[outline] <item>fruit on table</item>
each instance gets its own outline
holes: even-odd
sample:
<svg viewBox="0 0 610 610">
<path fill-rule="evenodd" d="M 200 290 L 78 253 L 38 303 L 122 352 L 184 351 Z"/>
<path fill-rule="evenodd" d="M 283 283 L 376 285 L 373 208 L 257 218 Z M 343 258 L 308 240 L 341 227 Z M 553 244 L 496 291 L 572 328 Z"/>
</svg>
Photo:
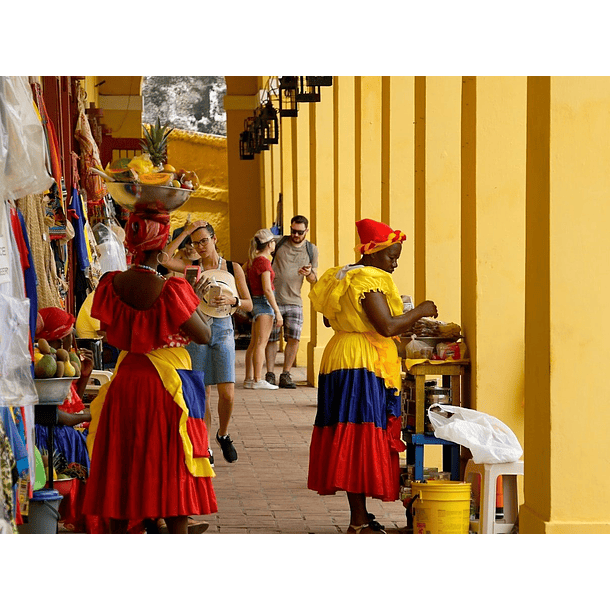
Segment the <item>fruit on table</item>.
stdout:
<svg viewBox="0 0 610 610">
<path fill-rule="evenodd" d="M 45 354 L 35 365 L 34 373 L 36 378 L 51 378 L 55 376 L 57 369 L 57 362 L 53 356 L 49 354 Z"/>
</svg>

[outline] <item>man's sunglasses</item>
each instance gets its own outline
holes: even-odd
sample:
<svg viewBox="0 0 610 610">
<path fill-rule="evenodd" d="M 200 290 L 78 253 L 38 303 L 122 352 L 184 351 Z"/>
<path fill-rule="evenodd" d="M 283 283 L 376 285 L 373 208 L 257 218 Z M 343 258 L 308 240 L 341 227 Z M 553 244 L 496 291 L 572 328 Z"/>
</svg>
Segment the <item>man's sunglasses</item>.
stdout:
<svg viewBox="0 0 610 610">
<path fill-rule="evenodd" d="M 305 230 L 299 230 L 291 229 L 291 234 L 295 234 L 300 236 L 304 234 L 307 231 Z"/>
</svg>

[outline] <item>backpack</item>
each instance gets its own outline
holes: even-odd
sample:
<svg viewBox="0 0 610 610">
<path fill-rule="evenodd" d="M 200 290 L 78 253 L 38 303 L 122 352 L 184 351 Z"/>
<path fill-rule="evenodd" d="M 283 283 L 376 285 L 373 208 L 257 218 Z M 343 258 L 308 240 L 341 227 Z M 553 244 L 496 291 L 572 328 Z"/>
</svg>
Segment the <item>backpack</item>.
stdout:
<svg viewBox="0 0 610 610">
<path fill-rule="evenodd" d="M 272 265 L 276 255 L 280 247 L 288 240 L 290 236 L 282 236 L 280 240 L 277 241 L 275 249 L 272 255 Z M 305 245 L 307 252 L 309 258 L 310 264 L 313 264 L 313 245 L 307 240 L 305 240 Z"/>
</svg>

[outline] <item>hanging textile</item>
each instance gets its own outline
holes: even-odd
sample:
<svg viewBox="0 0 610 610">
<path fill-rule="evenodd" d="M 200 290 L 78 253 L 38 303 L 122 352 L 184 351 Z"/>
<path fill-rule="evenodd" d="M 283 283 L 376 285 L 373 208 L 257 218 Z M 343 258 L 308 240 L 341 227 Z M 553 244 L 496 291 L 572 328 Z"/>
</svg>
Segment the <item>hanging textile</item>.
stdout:
<svg viewBox="0 0 610 610">
<path fill-rule="evenodd" d="M 18 209 L 22 212 L 28 234 L 34 238 L 29 242 L 30 252 L 33 260 L 37 281 L 37 305 L 36 309 L 48 307 L 61 307 L 58 289 L 58 278 L 49 233 L 49 226 L 45 222 L 45 213 L 44 194 L 33 194 L 20 199 L 16 202 Z"/>
<path fill-rule="evenodd" d="M 3 425 L 0 420 L 0 530 L 3 533 L 18 533 L 15 517 L 16 498 L 15 497 L 15 487 L 18 479 L 16 467 L 16 461 L 8 438 Z"/>
<path fill-rule="evenodd" d="M 45 165 L 46 143 L 42 125 L 35 108 L 27 77 L 17 76 L 0 76 L 0 201 L 7 199 L 17 199 L 31 193 L 41 193 L 49 189 L 53 181 Z"/>
<path fill-rule="evenodd" d="M 41 87 L 39 83 L 32 83 L 31 86 L 35 103 L 37 108 L 45 135 L 45 139 L 47 148 L 49 165 L 48 170 L 50 174 L 54 179 L 57 185 L 61 185 L 62 175 L 62 170 L 59 146 L 57 135 L 55 127 L 48 114 L 42 93 Z M 59 188 L 59 196 L 61 200 L 62 193 Z"/>
<path fill-rule="evenodd" d="M 107 195 L 107 189 L 103 180 L 98 174 L 90 173 L 88 169 L 93 168 L 102 169 L 99 150 L 96 142 L 93 136 L 85 111 L 85 100 L 86 94 L 80 83 L 78 86 L 78 117 L 75 132 L 75 137 L 79 141 L 81 148 L 80 160 L 82 181 L 81 184 L 86 194 L 87 200 L 98 200 Z"/>
</svg>

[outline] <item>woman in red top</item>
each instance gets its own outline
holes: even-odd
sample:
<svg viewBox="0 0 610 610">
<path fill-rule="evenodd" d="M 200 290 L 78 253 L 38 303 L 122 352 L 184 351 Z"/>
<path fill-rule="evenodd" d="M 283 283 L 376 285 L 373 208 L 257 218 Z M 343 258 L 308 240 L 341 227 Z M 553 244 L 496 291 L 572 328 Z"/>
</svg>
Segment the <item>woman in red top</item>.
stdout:
<svg viewBox="0 0 610 610">
<path fill-rule="evenodd" d="M 126 533 L 128 521 L 163 518 L 171 533 L 188 533 L 188 516 L 214 513 L 218 509 L 211 479 L 215 474 L 210 466 L 205 421 L 205 389 L 202 373 L 191 370 L 190 358 L 184 346 L 190 342 L 205 343 L 209 341 L 210 329 L 197 308 L 199 299 L 186 279 L 178 277 L 165 278 L 157 272 L 157 258 L 166 244 L 169 232 L 169 214 L 151 211 L 132 213 L 126 227 L 126 245 L 134 254 L 134 265 L 125 272 L 108 272 L 100 280 L 92 306 L 92 316 L 98 319 L 111 344 L 122 350 L 111 381 L 104 385 L 91 405 L 91 422 L 87 443 L 92 459 L 83 513 L 110 519 L 110 533 Z"/>
<path fill-rule="evenodd" d="M 273 281 L 275 274 L 271 266 L 271 256 L 275 249 L 275 236 L 269 229 L 261 229 L 252 237 L 247 268 L 247 276 L 253 303 L 252 316 L 251 340 L 246 352 L 245 364 L 246 370 L 246 378 L 244 382 L 244 389 L 261 389 L 276 390 L 278 386 L 268 383 L 265 379 L 261 379 L 262 370 L 265 358 L 265 350 L 274 322 L 275 317 L 275 326 L 282 326 L 283 322 L 275 297 Z"/>
</svg>

